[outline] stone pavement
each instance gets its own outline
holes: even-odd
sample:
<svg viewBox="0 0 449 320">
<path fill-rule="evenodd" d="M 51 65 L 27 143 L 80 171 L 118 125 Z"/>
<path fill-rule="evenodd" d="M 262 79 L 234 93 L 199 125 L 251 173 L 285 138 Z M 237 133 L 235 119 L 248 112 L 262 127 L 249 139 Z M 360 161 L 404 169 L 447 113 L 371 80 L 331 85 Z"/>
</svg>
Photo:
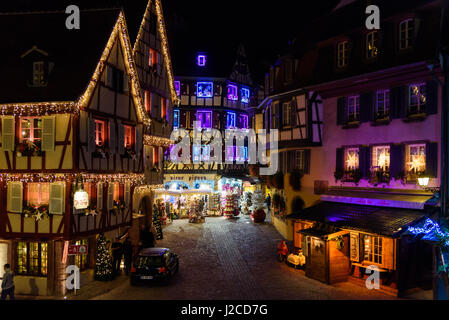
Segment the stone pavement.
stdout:
<svg viewBox="0 0 449 320">
<path fill-rule="evenodd" d="M 276 260 L 276 249 L 281 237 L 270 223 L 255 224 L 246 216 L 241 216 L 237 219 L 229 221 L 221 217 L 208 217 L 204 224 L 191 224 L 186 220 L 175 220 L 173 224 L 164 228 L 164 240 L 158 241 L 157 246 L 170 248 L 179 255 L 180 262 L 179 273 L 167 284 L 154 284 L 138 286 L 131 286 L 127 280 L 118 279 L 115 288 L 106 293 L 98 295 L 93 299 L 111 299 L 115 300 L 136 299 L 153 299 L 170 300 L 177 299 L 222 300 L 245 299 L 251 300 L 266 299 L 397 299 L 394 297 L 350 283 L 342 283 L 330 286 L 306 277 L 303 271 L 291 268 Z"/>
</svg>

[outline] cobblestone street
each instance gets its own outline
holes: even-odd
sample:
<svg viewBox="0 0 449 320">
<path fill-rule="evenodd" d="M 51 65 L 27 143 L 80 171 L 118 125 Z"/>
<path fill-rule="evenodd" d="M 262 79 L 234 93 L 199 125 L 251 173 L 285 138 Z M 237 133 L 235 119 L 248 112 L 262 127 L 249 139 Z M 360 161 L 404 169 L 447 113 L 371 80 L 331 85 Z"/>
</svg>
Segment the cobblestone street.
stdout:
<svg viewBox="0 0 449 320">
<path fill-rule="evenodd" d="M 276 247 L 281 237 L 270 223 L 255 224 L 245 215 L 233 221 L 228 221 L 221 217 L 208 217 L 205 224 L 191 224 L 186 220 L 178 220 L 164 229 L 164 239 L 158 242 L 157 246 L 171 248 L 179 255 L 180 263 L 179 273 L 167 284 L 156 284 L 132 287 L 127 280 L 119 283 L 116 288 L 94 299 L 205 299 L 211 300 L 238 299 L 395 299 L 394 297 L 350 283 L 343 283 L 330 286 L 305 277 L 304 271 L 294 269 L 276 261 Z"/>
</svg>

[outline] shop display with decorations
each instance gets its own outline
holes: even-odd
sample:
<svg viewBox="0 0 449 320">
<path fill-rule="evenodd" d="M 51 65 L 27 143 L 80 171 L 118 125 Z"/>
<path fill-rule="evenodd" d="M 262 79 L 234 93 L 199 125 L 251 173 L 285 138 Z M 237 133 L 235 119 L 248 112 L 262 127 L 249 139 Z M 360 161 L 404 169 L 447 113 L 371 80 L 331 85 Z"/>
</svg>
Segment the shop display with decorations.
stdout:
<svg viewBox="0 0 449 320">
<path fill-rule="evenodd" d="M 251 219 L 255 222 L 262 222 L 265 220 L 266 216 L 265 208 L 266 208 L 265 200 L 264 195 L 262 191 L 255 191 L 253 195 L 253 204 L 251 208 L 252 213 L 250 214 Z"/>
<path fill-rule="evenodd" d="M 229 193 L 227 193 L 225 197 L 226 198 L 225 203 L 224 211 L 224 215 L 226 219 L 230 219 L 234 218 L 235 210 L 235 198 L 233 194 Z"/>
<path fill-rule="evenodd" d="M 243 193 L 243 198 L 240 206 L 242 214 L 249 215 L 251 212 L 250 207 L 251 209 L 252 203 L 252 193 L 247 191 Z"/>
<path fill-rule="evenodd" d="M 154 204 L 153 207 L 153 213 L 152 218 L 153 226 L 155 227 L 156 231 L 155 237 L 157 241 L 163 239 L 163 235 L 161 222 L 160 217 L 161 213 L 160 210 L 156 204 Z"/>
</svg>

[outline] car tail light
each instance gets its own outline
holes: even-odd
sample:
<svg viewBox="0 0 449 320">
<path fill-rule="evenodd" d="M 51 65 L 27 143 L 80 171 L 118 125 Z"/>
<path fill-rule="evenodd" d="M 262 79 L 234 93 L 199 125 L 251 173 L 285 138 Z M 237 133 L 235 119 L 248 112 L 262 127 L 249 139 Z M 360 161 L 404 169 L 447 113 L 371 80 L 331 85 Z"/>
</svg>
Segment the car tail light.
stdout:
<svg viewBox="0 0 449 320">
<path fill-rule="evenodd" d="M 164 267 L 162 267 L 158 269 L 159 273 L 165 273 L 166 272 L 166 268 Z"/>
<path fill-rule="evenodd" d="M 136 272 L 136 268 L 134 267 L 132 267 L 131 270 L 132 273 Z"/>
</svg>

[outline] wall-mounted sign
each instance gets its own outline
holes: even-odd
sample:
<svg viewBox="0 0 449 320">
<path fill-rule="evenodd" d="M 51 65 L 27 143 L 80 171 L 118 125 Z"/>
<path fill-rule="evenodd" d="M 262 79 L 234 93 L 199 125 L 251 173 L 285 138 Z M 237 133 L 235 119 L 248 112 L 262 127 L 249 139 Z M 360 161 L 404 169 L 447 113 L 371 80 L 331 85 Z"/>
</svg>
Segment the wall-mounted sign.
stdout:
<svg viewBox="0 0 449 320">
<path fill-rule="evenodd" d="M 86 245 L 69 245 L 68 250 L 68 255 L 76 255 L 87 254 L 88 252 L 88 246 Z"/>
<path fill-rule="evenodd" d="M 89 196 L 87 192 L 83 190 L 79 190 L 75 192 L 74 197 L 74 208 L 77 210 L 85 209 L 88 208 L 89 204 Z"/>
</svg>

